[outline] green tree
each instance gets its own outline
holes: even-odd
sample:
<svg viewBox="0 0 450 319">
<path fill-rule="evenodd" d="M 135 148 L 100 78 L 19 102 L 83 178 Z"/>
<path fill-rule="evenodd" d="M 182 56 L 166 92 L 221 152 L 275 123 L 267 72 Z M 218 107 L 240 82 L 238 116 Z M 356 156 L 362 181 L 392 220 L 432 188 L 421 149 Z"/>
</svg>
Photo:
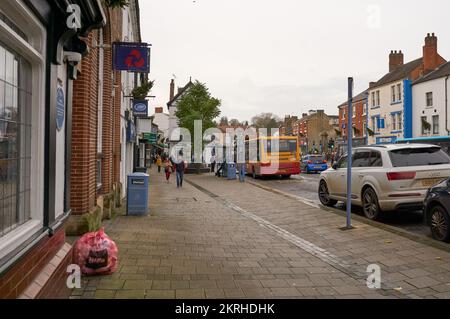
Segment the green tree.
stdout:
<svg viewBox="0 0 450 319">
<path fill-rule="evenodd" d="M 137 100 L 143 100 L 147 98 L 147 96 L 152 89 L 154 85 L 154 81 L 150 81 L 146 80 L 140 86 L 133 89 L 132 94 L 133 98 Z"/>
<path fill-rule="evenodd" d="M 252 125 L 256 128 L 263 128 L 272 129 L 279 128 L 279 126 L 281 122 L 280 118 L 275 115 L 272 113 L 262 113 L 252 118 Z"/>
<path fill-rule="evenodd" d="M 235 119 L 231 119 L 229 122 L 229 125 L 233 127 L 236 127 L 241 126 L 241 122 L 239 120 Z"/>
<path fill-rule="evenodd" d="M 197 119 L 202 121 L 203 131 L 217 126 L 217 124 L 214 120 L 221 114 L 220 108 L 221 102 L 219 99 L 212 97 L 206 85 L 198 81 L 196 81 L 190 88 L 186 94 L 181 98 L 177 105 L 177 110 L 176 115 L 179 121 L 179 126 L 183 128 L 187 129 L 191 132 L 191 136 L 193 137 L 194 131 L 194 123 Z"/>
<path fill-rule="evenodd" d="M 225 116 L 223 117 L 221 117 L 220 121 L 220 125 L 223 126 L 227 126 L 229 125 L 229 121 L 227 117 Z"/>
</svg>

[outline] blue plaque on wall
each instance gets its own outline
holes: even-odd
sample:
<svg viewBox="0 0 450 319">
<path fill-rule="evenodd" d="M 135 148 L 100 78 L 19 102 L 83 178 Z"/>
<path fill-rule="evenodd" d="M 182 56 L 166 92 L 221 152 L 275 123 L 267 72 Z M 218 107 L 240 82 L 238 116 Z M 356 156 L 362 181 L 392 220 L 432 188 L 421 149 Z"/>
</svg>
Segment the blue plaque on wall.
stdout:
<svg viewBox="0 0 450 319">
<path fill-rule="evenodd" d="M 65 118 L 65 96 L 63 87 L 59 84 L 58 85 L 58 86 L 56 94 L 57 101 L 56 102 L 56 119 L 57 129 L 59 132 L 62 128 L 64 124 Z"/>
</svg>

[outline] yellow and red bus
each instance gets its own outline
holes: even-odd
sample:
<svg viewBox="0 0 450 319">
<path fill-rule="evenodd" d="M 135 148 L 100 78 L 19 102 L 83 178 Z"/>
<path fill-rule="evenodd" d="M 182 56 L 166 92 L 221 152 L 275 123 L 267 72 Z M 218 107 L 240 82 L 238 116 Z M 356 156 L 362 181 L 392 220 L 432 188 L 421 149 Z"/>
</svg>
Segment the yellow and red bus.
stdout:
<svg viewBox="0 0 450 319">
<path fill-rule="evenodd" d="M 298 138 L 294 136 L 281 136 L 279 137 L 260 137 L 256 139 L 246 141 L 246 152 L 247 174 L 251 175 L 255 178 L 263 176 L 281 176 L 284 178 L 290 178 L 291 176 L 300 174 L 300 150 Z M 253 158 L 251 149 L 255 147 L 256 158 Z"/>
</svg>

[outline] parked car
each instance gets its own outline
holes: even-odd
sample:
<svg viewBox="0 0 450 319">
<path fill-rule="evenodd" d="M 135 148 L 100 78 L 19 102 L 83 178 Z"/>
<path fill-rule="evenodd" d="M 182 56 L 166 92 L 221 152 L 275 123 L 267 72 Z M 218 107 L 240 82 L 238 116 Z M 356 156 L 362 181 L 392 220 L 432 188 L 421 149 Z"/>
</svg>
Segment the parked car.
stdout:
<svg viewBox="0 0 450 319">
<path fill-rule="evenodd" d="M 396 144 L 398 145 L 374 146 L 356 148 L 353 153 L 352 178 L 352 204 L 362 206 L 365 216 L 370 219 L 377 220 L 383 212 L 401 209 L 422 210 L 425 197 L 429 188 L 450 176 L 450 157 L 439 146 L 420 144 Z M 347 155 L 344 155 L 332 168 L 322 173 L 319 184 L 319 198 L 322 204 L 328 206 L 333 206 L 339 201 L 346 202 L 347 174 Z"/>
<path fill-rule="evenodd" d="M 446 242 L 450 242 L 450 178 L 432 187 L 428 192 L 425 201 L 425 206 L 424 213 L 426 222 L 430 226 L 433 237 L 437 240 Z"/>
<path fill-rule="evenodd" d="M 316 173 L 325 171 L 328 169 L 328 165 L 326 160 L 324 156 L 320 155 L 307 155 L 302 158 L 301 166 L 301 170 L 302 172 L 306 172 L 308 174 L 312 172 L 316 172 Z"/>
</svg>

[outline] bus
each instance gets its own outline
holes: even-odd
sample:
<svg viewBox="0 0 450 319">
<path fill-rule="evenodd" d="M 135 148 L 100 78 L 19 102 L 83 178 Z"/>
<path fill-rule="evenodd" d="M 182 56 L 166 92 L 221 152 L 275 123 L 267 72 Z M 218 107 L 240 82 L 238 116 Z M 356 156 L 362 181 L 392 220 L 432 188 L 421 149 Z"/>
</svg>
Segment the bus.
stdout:
<svg viewBox="0 0 450 319">
<path fill-rule="evenodd" d="M 294 175 L 300 175 L 300 158 L 301 156 L 298 138 L 294 136 L 281 136 L 279 137 L 260 137 L 256 139 L 246 141 L 246 168 L 247 174 L 251 175 L 255 178 L 265 176 L 280 176 L 287 179 Z M 251 149 L 255 144 L 257 148 L 256 153 L 257 159 L 251 158 Z M 275 143 L 278 143 L 279 147 L 277 147 Z"/>
<path fill-rule="evenodd" d="M 395 144 L 428 144 L 440 146 L 449 156 L 450 154 L 450 136 L 437 136 L 433 137 L 426 137 L 412 138 L 408 138 L 398 139 Z"/>
</svg>

